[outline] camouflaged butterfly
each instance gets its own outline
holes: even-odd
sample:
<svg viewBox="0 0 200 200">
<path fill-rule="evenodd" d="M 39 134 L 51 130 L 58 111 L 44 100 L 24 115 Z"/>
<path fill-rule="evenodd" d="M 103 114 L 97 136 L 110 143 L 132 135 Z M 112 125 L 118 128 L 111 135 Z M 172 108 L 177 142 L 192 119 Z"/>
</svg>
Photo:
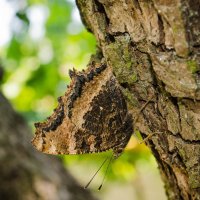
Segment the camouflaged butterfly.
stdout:
<svg viewBox="0 0 200 200">
<path fill-rule="evenodd" d="M 38 123 L 35 124 L 36 130 L 36 134 L 32 141 L 33 145 L 40 151 L 50 154 L 80 154 L 101 152 L 112 149 L 115 157 L 118 157 L 122 152 L 129 140 L 133 131 L 133 122 L 131 114 L 128 113 L 127 106 L 119 84 L 112 72 L 111 68 L 106 66 L 104 63 L 100 65 L 91 65 L 86 71 L 78 72 L 74 70 L 69 72 L 72 81 L 64 96 L 58 98 L 59 103 L 53 114 L 44 122 Z"/>
</svg>

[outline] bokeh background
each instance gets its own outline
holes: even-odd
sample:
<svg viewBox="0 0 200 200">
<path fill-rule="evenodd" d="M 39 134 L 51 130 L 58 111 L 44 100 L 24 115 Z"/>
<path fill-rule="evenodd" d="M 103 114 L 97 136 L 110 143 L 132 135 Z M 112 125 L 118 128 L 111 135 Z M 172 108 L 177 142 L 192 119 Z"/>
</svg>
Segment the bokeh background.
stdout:
<svg viewBox="0 0 200 200">
<path fill-rule="evenodd" d="M 77 8 L 73 0 L 0 0 L 0 73 L 4 72 L 0 87 L 5 96 L 9 99 L 15 109 L 22 114 L 34 131 L 33 123 L 39 121 L 43 120 L 52 113 L 57 104 L 57 97 L 63 95 L 70 80 L 68 74 L 69 69 L 75 68 L 80 70 L 86 67 L 91 55 L 95 53 L 96 45 L 95 39 L 92 34 L 87 31 L 82 24 Z M 132 137 L 125 151 L 122 156 L 111 164 L 105 182 L 101 191 L 96 190 L 101 183 L 106 170 L 106 163 L 91 184 L 90 188 L 100 200 L 119 200 L 123 199 L 128 200 L 166 200 L 162 182 L 160 178 L 156 163 L 148 148 L 143 144 L 139 144 L 138 139 Z M 102 163 L 106 157 L 111 155 L 111 151 L 106 153 L 75 156 L 59 156 L 65 166 L 83 186 L 87 184 L 91 177 Z"/>
</svg>

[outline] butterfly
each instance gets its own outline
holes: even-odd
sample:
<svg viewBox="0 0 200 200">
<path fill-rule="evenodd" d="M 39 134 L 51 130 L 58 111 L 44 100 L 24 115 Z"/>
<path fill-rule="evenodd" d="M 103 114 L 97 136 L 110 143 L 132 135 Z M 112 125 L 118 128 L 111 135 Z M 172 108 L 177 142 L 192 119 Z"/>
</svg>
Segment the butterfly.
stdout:
<svg viewBox="0 0 200 200">
<path fill-rule="evenodd" d="M 69 74 L 71 78 L 71 82 L 64 95 L 58 98 L 58 105 L 51 116 L 47 118 L 47 120 L 43 122 L 35 123 L 36 131 L 32 143 L 37 150 L 49 154 L 76 154 L 97 153 L 112 149 L 114 157 L 118 157 L 122 153 L 128 142 L 133 132 L 133 120 L 132 116 L 128 111 L 126 102 L 120 86 L 113 73 L 111 68 L 105 64 L 96 64 L 92 63 L 87 70 L 78 72 L 75 70 L 71 70 Z"/>
</svg>

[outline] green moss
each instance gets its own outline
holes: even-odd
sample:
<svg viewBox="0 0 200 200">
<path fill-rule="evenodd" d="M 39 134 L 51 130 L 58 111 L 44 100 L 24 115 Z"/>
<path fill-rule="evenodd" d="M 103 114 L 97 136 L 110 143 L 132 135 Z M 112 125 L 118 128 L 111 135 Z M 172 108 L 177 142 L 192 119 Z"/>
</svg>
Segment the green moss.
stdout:
<svg viewBox="0 0 200 200">
<path fill-rule="evenodd" d="M 131 61 L 130 61 L 126 63 L 126 67 L 129 69 L 131 69 L 132 63 Z"/>
<path fill-rule="evenodd" d="M 172 26 L 172 30 L 174 34 L 176 34 L 180 32 L 180 28 L 177 26 Z"/>
<path fill-rule="evenodd" d="M 196 73 L 199 69 L 198 70 L 198 65 L 196 61 L 194 60 L 188 60 L 187 62 L 187 66 L 191 73 Z"/>
<path fill-rule="evenodd" d="M 134 106 L 138 106 L 138 102 L 136 98 L 134 97 L 133 93 L 132 93 L 127 89 L 123 89 L 122 91 L 124 95 L 128 101 L 128 102 L 130 105 L 136 107 Z"/>
<path fill-rule="evenodd" d="M 183 160 L 184 160 L 184 159 L 186 155 L 185 156 L 185 151 L 184 150 L 180 148 L 179 150 L 179 154 Z"/>
<path fill-rule="evenodd" d="M 199 175 L 198 170 L 197 173 L 191 173 L 191 172 L 190 170 L 189 179 L 189 184 L 191 187 L 192 188 L 199 188 L 200 186 L 200 184 L 197 178 Z"/>
<path fill-rule="evenodd" d="M 105 51 L 105 55 L 108 62 L 110 63 L 117 78 L 120 83 L 128 83 L 129 85 L 134 84 L 137 80 L 137 75 L 136 70 L 134 67 L 134 63 L 131 49 L 130 40 L 129 40 L 125 37 L 118 37 L 115 42 L 110 44 L 106 46 Z"/>
<path fill-rule="evenodd" d="M 130 76 L 131 82 L 133 83 L 137 81 L 137 76 L 138 75 L 134 74 Z"/>
</svg>

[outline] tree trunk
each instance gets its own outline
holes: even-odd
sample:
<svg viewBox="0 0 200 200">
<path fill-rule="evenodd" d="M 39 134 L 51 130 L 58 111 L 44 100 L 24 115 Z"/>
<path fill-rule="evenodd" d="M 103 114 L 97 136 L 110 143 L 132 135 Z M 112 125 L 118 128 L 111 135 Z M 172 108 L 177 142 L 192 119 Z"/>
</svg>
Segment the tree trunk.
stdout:
<svg viewBox="0 0 200 200">
<path fill-rule="evenodd" d="M 15 112 L 0 92 L 0 199 L 5 200 L 86 200 L 84 199 L 92 200 L 96 199 L 91 196 L 89 192 L 80 187 L 67 171 L 63 167 L 61 161 L 54 156 L 46 155 L 40 153 L 33 148 L 31 144 L 31 132 L 22 117 Z"/>
<path fill-rule="evenodd" d="M 146 143 L 151 149 L 157 161 L 162 178 L 165 184 L 166 192 L 169 199 L 177 200 L 180 199 L 200 199 L 200 89 L 200 68 L 199 64 L 200 58 L 200 0 L 162 0 L 77 0 L 77 4 L 79 8 L 83 21 L 88 30 L 95 34 L 99 48 L 103 58 L 112 69 L 123 89 L 125 95 L 129 104 L 129 109 L 135 119 L 134 127 L 140 131 L 143 138 L 153 134 Z M 144 104 L 149 101 L 148 105 L 142 110 L 138 117 L 138 112 Z"/>
</svg>

